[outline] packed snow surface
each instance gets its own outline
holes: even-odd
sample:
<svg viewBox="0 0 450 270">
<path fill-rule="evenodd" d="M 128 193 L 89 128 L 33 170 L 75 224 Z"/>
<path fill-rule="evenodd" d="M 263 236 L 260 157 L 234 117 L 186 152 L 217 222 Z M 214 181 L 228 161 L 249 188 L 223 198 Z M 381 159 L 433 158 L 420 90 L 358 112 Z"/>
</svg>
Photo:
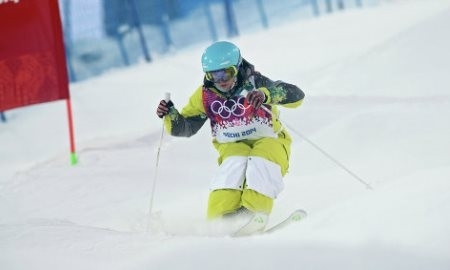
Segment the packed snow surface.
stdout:
<svg viewBox="0 0 450 270">
<path fill-rule="evenodd" d="M 0 125 L 0 268 L 6 270 L 93 269 L 228 269 L 393 269 L 397 270 L 450 269 L 450 123 L 447 119 L 450 115 L 450 0 L 399 0 L 368 8 L 348 10 L 263 31 L 233 39 L 245 57 L 268 77 L 296 84 L 307 93 L 303 105 L 296 109 L 281 109 L 281 116 L 293 138 L 290 172 L 285 177 L 285 189 L 277 200 L 269 224 L 274 224 L 297 208 L 305 209 L 309 215 L 306 219 L 273 234 L 231 239 L 205 220 L 209 180 L 218 166 L 207 123 L 198 134 L 190 138 L 161 137 L 162 122 L 155 114 L 156 106 L 168 91 L 177 108 L 182 108 L 190 95 L 203 81 L 199 58 L 206 44 L 124 70 L 116 70 L 97 78 L 70 85 L 79 162 L 76 166 L 69 165 L 69 149 L 65 102 L 61 101 L 7 111 L 8 122 Z M 312 143 L 331 156 L 334 162 L 317 149 Z M 369 190 L 355 175 L 374 188 Z M 354 174 L 337 165 L 336 161 Z M 157 154 L 161 142 L 159 161 Z"/>
</svg>

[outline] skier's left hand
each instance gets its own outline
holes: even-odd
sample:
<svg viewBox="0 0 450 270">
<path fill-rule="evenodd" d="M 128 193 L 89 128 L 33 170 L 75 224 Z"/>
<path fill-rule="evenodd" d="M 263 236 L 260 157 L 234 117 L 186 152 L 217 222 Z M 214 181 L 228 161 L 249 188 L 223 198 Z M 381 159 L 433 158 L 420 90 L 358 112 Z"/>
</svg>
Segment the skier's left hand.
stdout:
<svg viewBox="0 0 450 270">
<path fill-rule="evenodd" d="M 249 103 L 256 109 L 257 109 L 262 105 L 266 98 L 266 97 L 263 91 L 256 89 L 248 93 L 247 97 L 246 97 Z"/>
</svg>

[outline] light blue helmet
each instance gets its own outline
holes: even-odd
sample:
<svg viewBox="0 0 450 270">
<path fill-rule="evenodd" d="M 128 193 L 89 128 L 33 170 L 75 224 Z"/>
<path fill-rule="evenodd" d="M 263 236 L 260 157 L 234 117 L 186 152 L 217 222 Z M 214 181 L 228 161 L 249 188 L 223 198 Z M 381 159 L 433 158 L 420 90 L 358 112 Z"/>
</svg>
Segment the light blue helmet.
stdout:
<svg viewBox="0 0 450 270">
<path fill-rule="evenodd" d="M 239 66 L 242 60 L 239 48 L 231 42 L 223 41 L 218 41 L 207 47 L 203 54 L 201 59 L 203 71 L 206 72 L 218 70 L 226 68 L 233 66 Z"/>
</svg>

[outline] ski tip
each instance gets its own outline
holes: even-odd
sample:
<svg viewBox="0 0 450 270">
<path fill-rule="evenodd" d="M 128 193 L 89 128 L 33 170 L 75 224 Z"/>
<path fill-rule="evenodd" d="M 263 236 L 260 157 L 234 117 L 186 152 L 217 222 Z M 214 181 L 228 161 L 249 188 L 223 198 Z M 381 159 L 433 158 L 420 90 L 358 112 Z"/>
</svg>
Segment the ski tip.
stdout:
<svg viewBox="0 0 450 270">
<path fill-rule="evenodd" d="M 291 215 L 292 216 L 297 216 L 301 218 L 304 218 L 308 216 L 306 215 L 308 215 L 306 211 L 302 209 L 298 209 L 294 211 Z"/>
<path fill-rule="evenodd" d="M 268 221 L 269 216 L 267 214 L 261 213 L 255 213 L 245 225 L 244 225 L 230 236 L 235 237 L 249 236 L 262 233 L 263 232 Z"/>
</svg>

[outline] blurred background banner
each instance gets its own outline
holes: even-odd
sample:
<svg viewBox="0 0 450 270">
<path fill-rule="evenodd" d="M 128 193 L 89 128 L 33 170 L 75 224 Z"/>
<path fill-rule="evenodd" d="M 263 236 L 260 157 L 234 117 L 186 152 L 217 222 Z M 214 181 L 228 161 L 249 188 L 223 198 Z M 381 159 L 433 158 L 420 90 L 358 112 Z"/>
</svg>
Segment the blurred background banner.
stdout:
<svg viewBox="0 0 450 270">
<path fill-rule="evenodd" d="M 187 48 L 216 41 L 220 39 L 229 39 L 288 23 L 301 19 L 309 19 L 344 10 L 371 6 L 387 0 L 225 0 L 59 0 L 63 24 L 69 73 L 71 82 L 84 80 L 101 74 L 108 70 L 154 61 L 162 57 Z"/>
<path fill-rule="evenodd" d="M 287 24 L 294 20 L 315 18 L 343 10 L 374 6 L 388 0 L 215 0 L 38 0 L 0 0 L 1 46 L 0 56 L 2 61 L 13 56 L 10 50 L 21 51 L 21 46 L 43 46 L 50 43 L 54 39 L 61 39 L 61 35 L 56 33 L 48 38 L 42 34 L 56 31 L 60 20 L 63 28 L 63 36 L 67 65 L 66 69 L 58 69 L 58 72 L 68 72 L 69 81 L 76 82 L 91 78 L 113 69 L 154 61 L 180 50 L 224 39 L 230 39 L 258 31 Z M 27 36 L 38 39 L 36 44 L 30 40 L 22 42 L 15 39 Z M 29 26 L 35 22 L 39 25 L 33 32 Z M 59 59 L 62 54 L 62 50 L 54 57 Z M 0 110 L 10 108 L 10 106 L 3 106 Z M 33 67 L 31 60 L 27 66 Z M 59 15 L 56 10 L 59 2 Z M 4 99 L 0 96 L 0 103 Z"/>
<path fill-rule="evenodd" d="M 0 111 L 28 105 L 69 98 L 68 80 L 59 9 L 57 0 L 9 0 L 0 2 L 0 25 L 1 29 L 0 48 Z"/>
</svg>

